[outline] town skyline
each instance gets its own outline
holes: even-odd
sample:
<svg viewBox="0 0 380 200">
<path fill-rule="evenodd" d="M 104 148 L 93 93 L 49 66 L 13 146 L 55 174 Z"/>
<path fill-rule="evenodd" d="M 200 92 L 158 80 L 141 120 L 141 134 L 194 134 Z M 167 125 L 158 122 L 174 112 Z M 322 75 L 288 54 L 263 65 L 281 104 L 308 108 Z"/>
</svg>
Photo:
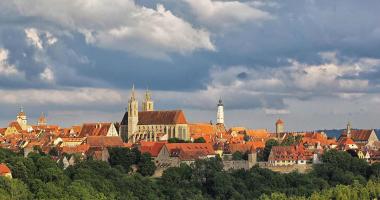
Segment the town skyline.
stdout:
<svg viewBox="0 0 380 200">
<path fill-rule="evenodd" d="M 288 118 L 286 114 L 270 115 L 266 119 L 269 123 L 265 123 L 267 127 L 254 126 L 249 122 L 243 122 L 237 121 L 233 119 L 228 119 L 231 113 L 238 114 L 244 110 L 236 110 L 230 111 L 228 108 L 224 110 L 225 115 L 227 116 L 227 120 L 224 124 L 228 127 L 242 127 L 250 129 L 265 129 L 271 132 L 275 132 L 275 122 L 280 119 L 286 122 L 286 131 L 295 132 L 311 131 L 328 130 L 337 130 L 344 129 L 347 123 L 351 123 L 355 125 L 355 121 L 349 120 L 344 121 L 343 126 L 337 127 L 329 127 L 301 128 L 296 125 L 292 125 L 292 121 L 288 121 Z M 113 122 L 117 123 L 121 121 L 120 120 L 123 114 L 127 109 L 127 105 L 119 112 L 100 119 L 96 115 L 88 118 L 83 121 L 75 121 L 76 119 L 73 120 L 55 119 L 49 115 L 49 111 L 42 111 L 34 115 L 30 115 L 22 104 L 15 113 L 22 111 L 28 113 L 28 120 L 32 123 L 37 122 L 43 114 L 49 122 L 49 124 L 56 124 L 63 127 L 68 127 L 85 123 L 98 122 Z M 213 110 L 210 108 L 206 108 L 207 112 L 213 113 L 199 117 L 195 117 L 190 114 L 186 115 L 189 122 L 194 123 L 210 123 L 217 124 L 218 101 L 223 100 L 220 96 L 216 102 Z M 152 91 L 147 89 L 143 90 L 136 90 L 135 92 L 137 101 L 140 105 L 139 110 L 143 109 L 142 106 L 142 101 L 147 92 L 154 95 Z M 159 105 L 156 107 L 157 100 L 153 96 L 151 101 L 155 102 L 155 109 L 164 110 L 182 110 L 186 113 L 186 109 L 179 108 L 177 107 L 173 108 L 167 107 L 166 109 L 162 109 Z M 352 128 L 362 129 L 360 128 L 373 129 L 377 129 L 377 127 L 361 127 L 355 126 Z M 67 119 L 71 116 L 69 113 L 62 113 L 60 115 Z M 4 122 L 4 126 L 8 125 L 10 121 L 14 120 L 14 117 Z M 132 92 L 132 89 L 128 91 L 130 96 Z M 296 124 L 302 123 L 302 121 L 297 121 Z M 236 122 L 234 123 L 228 123 L 230 122 Z M 132 87 L 134 88 L 134 84 Z M 120 116 L 116 115 L 119 114 Z M 224 106 L 224 100 L 223 103 Z M 53 114 L 54 117 L 54 111 Z"/>
</svg>

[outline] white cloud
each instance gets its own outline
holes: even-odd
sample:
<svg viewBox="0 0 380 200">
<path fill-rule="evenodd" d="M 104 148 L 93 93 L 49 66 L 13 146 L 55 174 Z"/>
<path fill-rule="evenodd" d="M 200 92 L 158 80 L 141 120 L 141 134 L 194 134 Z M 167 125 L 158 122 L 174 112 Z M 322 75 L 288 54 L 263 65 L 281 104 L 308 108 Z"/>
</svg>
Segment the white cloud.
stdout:
<svg viewBox="0 0 380 200">
<path fill-rule="evenodd" d="M 214 27 L 228 27 L 237 23 L 242 23 L 250 21 L 260 21 L 274 18 L 270 14 L 266 12 L 256 8 L 247 3 L 236 1 L 204 0 L 183 0 L 190 5 L 192 11 L 201 22 L 209 26 Z"/>
<path fill-rule="evenodd" d="M 6 49 L 0 48 L 0 75 L 10 76 L 13 75 L 21 75 L 19 71 L 18 70 L 15 65 L 12 65 L 8 63 L 8 61 L 9 51 Z"/>
<path fill-rule="evenodd" d="M 265 108 L 264 111 L 267 115 L 281 115 L 290 114 L 290 111 L 286 109 L 269 109 Z"/>
<path fill-rule="evenodd" d="M 73 31 L 77 31 L 83 34 L 87 42 L 102 48 L 106 48 L 125 51 L 140 55 L 159 58 L 167 57 L 169 53 L 180 53 L 184 54 L 192 52 L 199 49 L 214 50 L 215 48 L 210 39 L 210 35 L 206 30 L 194 28 L 190 23 L 174 15 L 162 5 L 157 5 L 156 9 L 149 8 L 137 5 L 133 0 L 118 0 L 110 2 L 99 0 L 86 1 L 76 0 L 67 2 L 63 2 L 58 0 L 38 0 L 33 2 L 18 0 L 14 0 L 17 10 L 21 15 L 42 17 L 46 20 L 51 21 L 67 28 Z"/>
<path fill-rule="evenodd" d="M 39 49 L 43 49 L 42 42 L 38 34 L 36 29 L 32 28 L 29 28 L 24 30 L 27 38 L 27 41 L 31 43 L 30 44 L 35 46 L 35 47 Z"/>
<path fill-rule="evenodd" d="M 45 31 L 39 31 L 38 29 L 34 28 L 25 28 L 24 31 L 26 35 L 26 38 L 29 44 L 35 46 L 37 49 L 42 50 L 44 49 L 44 46 L 50 46 L 54 44 L 59 40 L 50 33 L 51 32 Z"/>
<path fill-rule="evenodd" d="M 50 82 L 50 83 L 55 81 L 54 72 L 50 69 L 52 68 L 46 67 L 42 73 L 40 73 L 40 78 L 41 80 L 46 82 Z"/>
<path fill-rule="evenodd" d="M 32 89 L 10 90 L 0 90 L 0 103 L 9 104 L 14 104 L 14 103 L 26 105 L 39 105 L 52 104 L 73 106 L 74 105 L 113 105 L 121 103 L 123 99 L 121 94 L 117 90 L 113 90 L 101 88 L 73 88 L 69 89 L 60 90 L 56 89 Z"/>
</svg>

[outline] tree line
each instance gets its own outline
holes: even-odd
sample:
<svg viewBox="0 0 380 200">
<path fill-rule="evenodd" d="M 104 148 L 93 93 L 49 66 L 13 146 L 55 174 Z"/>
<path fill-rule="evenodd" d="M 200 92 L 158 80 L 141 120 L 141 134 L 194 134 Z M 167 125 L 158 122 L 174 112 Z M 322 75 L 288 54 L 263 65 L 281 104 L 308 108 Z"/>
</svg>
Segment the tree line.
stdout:
<svg viewBox="0 0 380 200">
<path fill-rule="evenodd" d="M 223 165 L 220 158 L 214 158 L 206 160 L 198 160 L 190 166 L 183 164 L 179 167 L 168 168 L 159 179 L 150 177 L 156 168 L 149 154 L 141 154 L 137 149 L 117 148 L 110 148 L 110 162 L 97 161 L 90 158 L 80 161 L 75 165 L 64 169 L 60 163 L 53 160 L 49 154 L 37 153 L 31 153 L 25 159 L 22 155 L 0 148 L 0 162 L 8 165 L 12 171 L 13 179 L 0 177 L 0 199 L 116 199 L 195 199 L 199 200 L 206 199 L 306 199 L 367 199 L 380 198 L 380 164 L 368 165 L 365 161 L 352 156 L 348 153 L 332 150 L 325 152 L 322 158 L 323 163 L 314 166 L 311 172 L 304 174 L 296 172 L 282 174 L 256 166 L 248 170 L 223 171 Z"/>
</svg>

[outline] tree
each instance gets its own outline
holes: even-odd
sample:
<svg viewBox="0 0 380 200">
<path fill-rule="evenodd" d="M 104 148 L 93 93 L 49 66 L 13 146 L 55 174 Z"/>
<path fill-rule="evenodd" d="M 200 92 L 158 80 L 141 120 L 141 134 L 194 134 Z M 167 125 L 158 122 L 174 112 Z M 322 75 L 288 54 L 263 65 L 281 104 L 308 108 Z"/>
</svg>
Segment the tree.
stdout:
<svg viewBox="0 0 380 200">
<path fill-rule="evenodd" d="M 141 155 L 141 158 L 138 164 L 138 171 L 141 175 L 146 176 L 152 176 L 154 173 L 156 169 L 156 167 L 149 153 L 145 153 Z"/>
<path fill-rule="evenodd" d="M 244 141 L 246 141 L 247 142 L 251 140 L 251 137 L 248 135 L 244 135 L 244 139 L 243 137 Z"/>
<path fill-rule="evenodd" d="M 379 179 L 380 181 L 380 163 L 375 163 L 373 164 L 372 164 L 369 170 L 369 177 L 371 177 L 375 179 Z"/>
<path fill-rule="evenodd" d="M 50 149 L 49 154 L 49 155 L 54 156 L 59 156 L 58 149 L 55 147 L 54 147 Z"/>
<path fill-rule="evenodd" d="M 196 138 L 194 141 L 194 143 L 206 143 L 206 140 L 202 137 L 198 137 L 200 138 Z"/>
<path fill-rule="evenodd" d="M 243 153 L 239 151 L 237 151 L 232 154 L 232 159 L 235 160 L 243 160 Z"/>
<path fill-rule="evenodd" d="M 137 156 L 135 152 L 128 148 L 118 147 L 114 147 L 108 149 L 110 157 L 109 158 L 109 162 L 111 166 L 122 165 L 126 172 L 128 172 L 132 170 L 131 166 L 137 163 Z"/>
<path fill-rule="evenodd" d="M 173 137 L 175 138 L 170 138 L 168 139 L 168 143 L 187 143 L 187 141 L 177 138 Z"/>
<path fill-rule="evenodd" d="M 265 147 L 263 151 L 263 157 L 264 161 L 267 161 L 270 154 L 271 150 L 273 146 L 278 146 L 279 144 L 277 140 L 271 139 L 269 140 L 265 143 Z"/>
</svg>

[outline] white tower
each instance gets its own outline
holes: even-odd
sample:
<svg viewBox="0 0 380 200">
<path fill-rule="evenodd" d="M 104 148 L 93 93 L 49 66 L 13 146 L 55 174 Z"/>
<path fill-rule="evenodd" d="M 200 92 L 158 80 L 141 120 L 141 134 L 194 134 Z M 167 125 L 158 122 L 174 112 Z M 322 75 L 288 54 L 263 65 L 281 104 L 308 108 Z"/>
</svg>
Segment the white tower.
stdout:
<svg viewBox="0 0 380 200">
<path fill-rule="evenodd" d="M 224 107 L 221 99 L 219 99 L 219 102 L 217 106 L 217 124 L 224 124 Z"/>
<path fill-rule="evenodd" d="M 133 85 L 130 99 L 128 103 L 128 134 L 127 138 L 129 139 L 132 136 L 137 133 L 138 127 L 137 128 L 138 122 L 138 102 L 135 97 L 135 94 L 134 85 Z M 133 143 L 135 142 L 133 137 L 132 141 Z"/>
</svg>

